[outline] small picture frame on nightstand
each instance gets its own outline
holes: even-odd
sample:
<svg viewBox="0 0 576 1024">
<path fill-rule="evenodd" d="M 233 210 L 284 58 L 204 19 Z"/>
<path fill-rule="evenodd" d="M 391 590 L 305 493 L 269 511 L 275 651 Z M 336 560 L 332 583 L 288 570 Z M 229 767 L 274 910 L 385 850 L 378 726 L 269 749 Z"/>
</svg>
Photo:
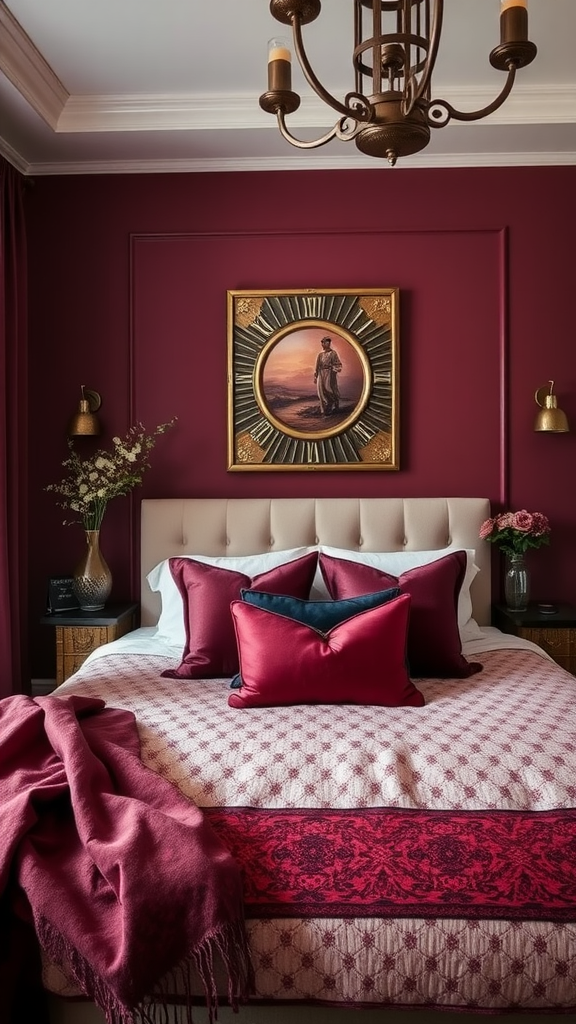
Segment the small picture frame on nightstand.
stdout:
<svg viewBox="0 0 576 1024">
<path fill-rule="evenodd" d="M 48 589 L 46 613 L 49 615 L 78 610 L 80 606 L 73 590 L 73 578 L 69 576 L 55 576 L 48 579 Z"/>
</svg>

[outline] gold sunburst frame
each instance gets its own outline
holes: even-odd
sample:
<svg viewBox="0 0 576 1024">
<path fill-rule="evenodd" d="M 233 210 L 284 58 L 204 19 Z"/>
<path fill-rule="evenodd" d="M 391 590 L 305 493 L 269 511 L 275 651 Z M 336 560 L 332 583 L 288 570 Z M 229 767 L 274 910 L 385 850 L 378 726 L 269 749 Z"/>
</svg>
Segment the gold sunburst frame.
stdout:
<svg viewBox="0 0 576 1024">
<path fill-rule="evenodd" d="M 233 471 L 288 470 L 399 470 L 399 290 L 395 288 L 323 290 L 227 291 L 228 348 L 228 469 Z M 331 352 L 323 373 L 319 353 Z"/>
</svg>

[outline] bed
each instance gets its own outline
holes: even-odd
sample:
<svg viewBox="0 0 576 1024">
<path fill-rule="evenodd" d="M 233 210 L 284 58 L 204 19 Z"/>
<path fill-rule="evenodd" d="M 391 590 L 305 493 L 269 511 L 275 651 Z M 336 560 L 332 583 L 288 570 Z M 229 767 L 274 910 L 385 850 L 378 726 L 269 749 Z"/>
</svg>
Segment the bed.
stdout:
<svg viewBox="0 0 576 1024">
<path fill-rule="evenodd" d="M 576 808 L 574 678 L 534 645 L 490 627 L 490 549 L 477 535 L 490 510 L 485 498 L 331 499 L 144 499 L 141 517 L 141 627 L 94 652 L 57 695 L 101 697 L 109 707 L 129 709 L 136 715 L 143 761 L 197 805 L 241 864 L 246 896 L 246 925 L 255 975 L 254 992 L 238 1021 L 353 1020 L 370 1008 L 376 1020 L 393 1021 L 399 1011 L 419 1011 L 419 1021 L 435 1020 L 444 1009 L 465 1020 L 469 1015 L 507 1013 L 517 1020 L 576 1012 Z M 95 1007 L 78 1001 L 79 987 L 65 971 L 45 957 L 43 972 L 54 1024 L 95 1024 L 105 1019 Z M 233 599 L 237 665 L 219 660 L 212 631 L 224 573 L 237 573 L 241 593 Z M 326 669 L 318 639 L 327 632 L 289 613 L 310 604 L 341 605 L 348 614 L 329 629 L 337 659 Z M 379 671 L 383 635 L 393 687 L 380 704 L 361 678 L 349 690 L 350 649 L 366 677 Z M 290 605 L 274 603 L 290 586 L 283 569 L 310 561 L 316 559 L 307 594 L 289 593 Z M 426 654 L 437 642 L 452 649 L 440 652 L 430 671 Z M 305 674 L 315 701 L 306 704 L 298 681 Z M 367 593 L 389 594 L 378 603 L 354 606 Z M 202 619 L 202 655 L 195 653 L 197 620 Z M 339 677 L 334 689 L 326 686 L 326 671 Z M 224 991 L 218 1017 L 229 1020 Z M 395 638 L 402 631 L 401 659 Z M 198 1018 L 204 1013 L 198 990 Z"/>
</svg>

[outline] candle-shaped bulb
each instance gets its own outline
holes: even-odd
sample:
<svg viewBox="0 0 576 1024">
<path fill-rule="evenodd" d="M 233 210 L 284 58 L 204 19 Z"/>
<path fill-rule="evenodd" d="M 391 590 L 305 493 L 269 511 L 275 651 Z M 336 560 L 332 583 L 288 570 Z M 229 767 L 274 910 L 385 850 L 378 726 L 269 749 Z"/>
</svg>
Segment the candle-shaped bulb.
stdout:
<svg viewBox="0 0 576 1024">
<path fill-rule="evenodd" d="M 269 40 L 268 47 L 268 87 L 269 91 L 291 91 L 291 54 L 288 42 L 283 38 L 276 37 Z"/>
<path fill-rule="evenodd" d="M 501 0 L 500 30 L 501 44 L 520 42 L 524 42 L 528 40 L 528 25 L 527 0 Z"/>
</svg>

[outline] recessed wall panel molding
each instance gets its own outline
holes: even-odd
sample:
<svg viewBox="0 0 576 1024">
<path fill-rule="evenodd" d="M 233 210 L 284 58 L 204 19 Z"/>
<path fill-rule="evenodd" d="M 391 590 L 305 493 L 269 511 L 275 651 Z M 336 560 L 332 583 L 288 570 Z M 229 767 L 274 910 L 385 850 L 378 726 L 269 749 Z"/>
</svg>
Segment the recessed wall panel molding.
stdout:
<svg viewBox="0 0 576 1024">
<path fill-rule="evenodd" d="M 227 292 L 231 289 L 341 289 L 385 285 L 399 288 L 399 365 L 401 458 L 400 471 L 390 474 L 364 472 L 361 476 L 340 471 L 316 473 L 311 465 L 289 474 L 266 474 L 266 495 L 349 496 L 362 491 L 363 496 L 486 495 L 494 502 L 505 503 L 509 487 L 508 442 L 507 240 L 505 230 L 463 230 L 249 232 L 136 235 L 132 238 L 131 411 L 131 419 L 153 424 L 177 415 L 178 423 L 146 483 L 150 493 L 181 496 L 261 496 L 262 476 L 255 472 L 229 473 L 227 459 Z"/>
</svg>

